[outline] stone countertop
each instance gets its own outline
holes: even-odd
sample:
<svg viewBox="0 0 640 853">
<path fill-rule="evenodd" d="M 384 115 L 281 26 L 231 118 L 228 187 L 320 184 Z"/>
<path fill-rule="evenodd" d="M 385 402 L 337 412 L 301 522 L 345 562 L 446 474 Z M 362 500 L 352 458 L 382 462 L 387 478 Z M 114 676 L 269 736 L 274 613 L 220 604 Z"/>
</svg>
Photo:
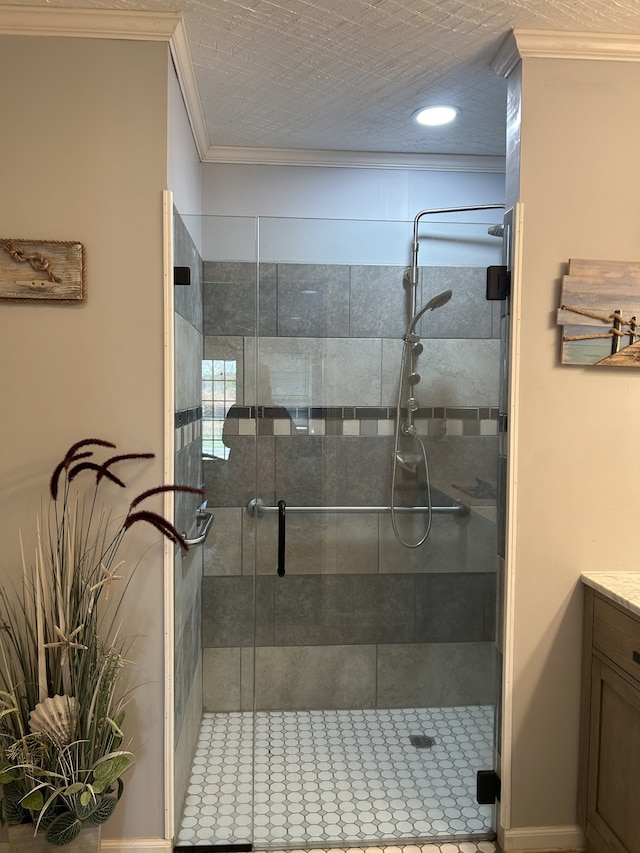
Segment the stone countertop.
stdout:
<svg viewBox="0 0 640 853">
<path fill-rule="evenodd" d="M 582 582 L 636 615 L 640 617 L 640 572 L 585 572 L 581 574 Z"/>
</svg>

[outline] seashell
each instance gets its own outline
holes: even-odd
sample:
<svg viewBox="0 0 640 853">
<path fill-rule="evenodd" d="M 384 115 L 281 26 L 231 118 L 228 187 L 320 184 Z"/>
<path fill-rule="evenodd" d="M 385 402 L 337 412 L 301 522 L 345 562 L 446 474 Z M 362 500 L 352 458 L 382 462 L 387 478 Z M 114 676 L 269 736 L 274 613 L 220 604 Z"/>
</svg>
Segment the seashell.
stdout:
<svg viewBox="0 0 640 853">
<path fill-rule="evenodd" d="M 44 733 L 59 745 L 66 745 L 74 741 L 75 728 L 78 714 L 76 697 L 56 695 L 47 698 L 37 704 L 30 714 L 29 721 L 29 728 L 32 733 Z"/>
</svg>

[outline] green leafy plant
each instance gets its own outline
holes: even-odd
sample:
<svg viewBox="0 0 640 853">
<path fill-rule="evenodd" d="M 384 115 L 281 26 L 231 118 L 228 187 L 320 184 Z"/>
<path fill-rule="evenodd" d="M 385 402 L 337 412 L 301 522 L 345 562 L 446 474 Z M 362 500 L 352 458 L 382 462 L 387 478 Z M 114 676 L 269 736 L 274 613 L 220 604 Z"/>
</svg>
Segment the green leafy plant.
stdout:
<svg viewBox="0 0 640 853">
<path fill-rule="evenodd" d="M 139 506 L 150 497 L 168 491 L 202 492 L 189 486 L 161 486 L 142 492 L 132 500 L 124 518 L 113 519 L 102 494 L 109 489 L 127 487 L 118 473 L 124 465 L 154 457 L 149 453 L 109 455 L 102 463 L 93 456 L 97 447 L 103 454 L 116 446 L 100 439 L 86 439 L 73 445 L 55 468 L 50 483 L 50 503 L 37 524 L 35 558 L 27 562 L 23 549 L 22 588 L 14 594 L 0 587 L 0 783 L 3 793 L 0 818 L 6 825 L 31 824 L 53 845 L 65 845 L 77 837 L 84 823 L 101 824 L 111 816 L 124 789 L 122 776 L 134 759 L 123 730 L 128 693 L 120 676 L 127 663 L 131 640 L 121 636 L 119 610 L 133 574 L 117 556 L 129 530 L 136 524 L 147 523 L 186 551 L 186 541 L 166 518 Z"/>
</svg>

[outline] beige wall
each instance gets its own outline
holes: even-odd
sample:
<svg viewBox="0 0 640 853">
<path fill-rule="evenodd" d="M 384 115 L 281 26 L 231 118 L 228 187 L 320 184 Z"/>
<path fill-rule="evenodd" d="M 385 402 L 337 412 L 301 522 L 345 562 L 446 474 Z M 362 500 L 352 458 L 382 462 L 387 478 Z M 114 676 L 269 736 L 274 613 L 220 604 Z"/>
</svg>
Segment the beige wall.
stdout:
<svg viewBox="0 0 640 853">
<path fill-rule="evenodd" d="M 639 475 L 640 370 L 560 366 L 560 332 L 554 315 L 559 304 L 560 280 L 569 258 L 636 260 L 640 258 L 640 161 L 636 149 L 640 131 L 640 63 L 525 59 L 522 68 L 522 103 L 520 199 L 524 206 L 522 292 L 515 311 L 521 315 L 521 350 L 518 369 L 519 407 L 515 424 L 518 446 L 513 474 L 517 475 L 517 509 L 512 577 L 514 596 L 512 791 L 511 827 L 571 826 L 576 824 L 580 644 L 582 591 L 578 579 L 581 571 L 638 569 L 633 544 L 639 511 L 632 495 Z M 513 92 L 509 104 L 518 103 Z"/>
<path fill-rule="evenodd" d="M 51 470 L 68 446 L 80 438 L 99 436 L 115 442 L 121 451 L 154 451 L 157 458 L 135 470 L 134 487 L 141 489 L 163 482 L 163 368 L 162 190 L 167 186 L 167 45 L 161 43 L 5 36 L 0 39 L 0 75 L 3 85 L 0 143 L 0 235 L 4 237 L 83 241 L 87 249 L 87 303 L 74 306 L 0 303 L 0 397 L 2 404 L 0 423 L 0 570 L 4 582 L 18 561 L 18 527 L 27 528 L 46 490 Z M 136 552 L 153 541 L 143 573 L 138 575 L 139 593 L 131 597 L 126 620 L 133 634 L 144 624 L 144 635 L 134 644 L 134 681 L 141 684 L 128 719 L 139 759 L 128 779 L 124 799 L 104 831 L 105 837 L 159 837 L 163 835 L 163 582 L 162 548 L 154 536 L 137 530 Z"/>
</svg>

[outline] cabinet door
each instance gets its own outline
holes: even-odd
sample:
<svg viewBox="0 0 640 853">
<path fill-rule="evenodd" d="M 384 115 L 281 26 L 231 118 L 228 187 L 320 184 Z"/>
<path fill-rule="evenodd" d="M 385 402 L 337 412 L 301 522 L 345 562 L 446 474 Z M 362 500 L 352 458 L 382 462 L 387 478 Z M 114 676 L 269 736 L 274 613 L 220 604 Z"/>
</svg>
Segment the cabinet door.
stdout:
<svg viewBox="0 0 640 853">
<path fill-rule="evenodd" d="M 594 655 L 592 670 L 590 749 L 587 813 L 588 849 L 608 849 L 614 853 L 640 853 L 640 690 L 631 682 L 624 679 L 598 657 Z"/>
</svg>

